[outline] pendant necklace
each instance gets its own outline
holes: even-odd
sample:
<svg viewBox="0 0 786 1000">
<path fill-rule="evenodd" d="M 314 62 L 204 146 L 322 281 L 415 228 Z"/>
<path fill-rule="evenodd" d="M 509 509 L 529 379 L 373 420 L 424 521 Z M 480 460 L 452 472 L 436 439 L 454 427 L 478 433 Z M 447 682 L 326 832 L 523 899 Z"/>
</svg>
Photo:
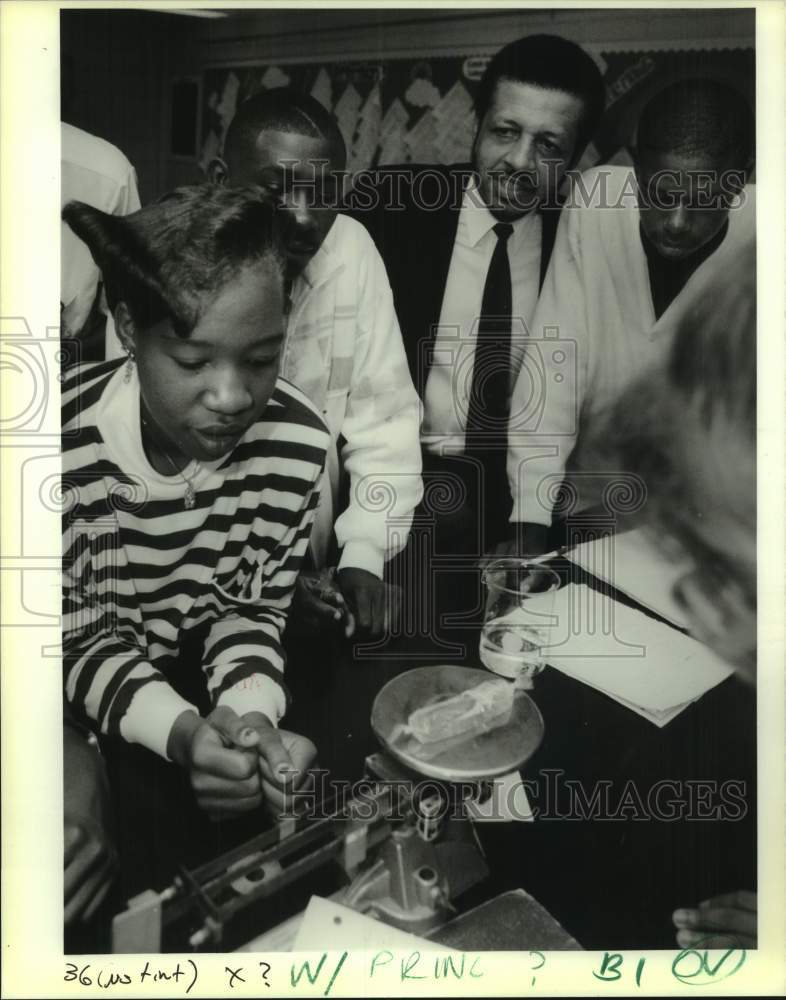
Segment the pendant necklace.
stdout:
<svg viewBox="0 0 786 1000">
<path fill-rule="evenodd" d="M 184 505 L 187 510 L 193 509 L 196 504 L 196 492 L 192 481 L 190 477 L 186 475 L 185 470 L 181 470 L 177 468 L 176 464 L 165 450 L 161 449 L 162 453 L 167 460 L 174 471 L 183 481 L 185 485 L 184 501 Z M 193 474 L 196 474 L 199 470 L 198 462 Z"/>
<path fill-rule="evenodd" d="M 184 495 L 184 505 L 187 510 L 193 509 L 196 504 L 196 491 L 191 478 L 186 474 L 185 470 L 179 469 L 167 450 L 160 445 L 157 445 L 159 450 L 173 470 L 183 481 L 186 487 Z M 144 416 L 141 416 L 142 425 L 148 430 L 149 435 L 152 439 L 152 434 L 148 423 Z M 197 461 L 194 473 L 195 476 L 199 471 L 200 467 Z"/>
</svg>

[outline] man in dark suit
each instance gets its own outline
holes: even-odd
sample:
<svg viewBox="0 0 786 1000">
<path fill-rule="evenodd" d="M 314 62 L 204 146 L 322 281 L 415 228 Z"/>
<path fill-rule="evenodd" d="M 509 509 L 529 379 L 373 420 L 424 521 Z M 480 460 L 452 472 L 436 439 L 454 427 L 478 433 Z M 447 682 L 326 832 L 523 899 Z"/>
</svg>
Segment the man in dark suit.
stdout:
<svg viewBox="0 0 786 1000">
<path fill-rule="evenodd" d="M 511 502 L 505 471 L 510 392 L 523 356 L 524 342 L 550 255 L 559 212 L 558 190 L 566 170 L 576 163 L 596 127 L 604 106 L 604 84 L 595 63 L 579 46 L 557 36 L 525 36 L 503 48 L 490 60 L 476 94 L 477 129 L 470 164 L 446 167 L 410 165 L 385 168 L 358 177 L 347 209 L 369 229 L 386 264 L 414 384 L 425 407 L 421 436 L 424 458 L 425 512 L 435 514 L 438 549 L 482 556 L 507 536 Z"/>
</svg>

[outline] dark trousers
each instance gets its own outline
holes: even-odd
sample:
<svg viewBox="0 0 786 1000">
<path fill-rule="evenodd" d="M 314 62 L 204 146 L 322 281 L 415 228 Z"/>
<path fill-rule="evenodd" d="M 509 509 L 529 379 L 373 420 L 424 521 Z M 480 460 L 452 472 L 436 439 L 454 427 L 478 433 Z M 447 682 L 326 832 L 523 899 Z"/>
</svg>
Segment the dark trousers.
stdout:
<svg viewBox="0 0 786 1000">
<path fill-rule="evenodd" d="M 510 529 L 509 520 L 512 503 L 504 472 L 505 453 L 492 451 L 482 460 L 477 456 L 464 454 L 439 456 L 423 451 L 424 496 L 415 515 L 416 526 L 430 529 L 435 543 L 435 552 L 481 557 L 506 538 Z"/>
<path fill-rule="evenodd" d="M 514 536 L 517 527 L 510 522 L 512 501 L 505 471 L 506 450 L 498 449 L 483 456 L 468 454 L 439 456 L 423 451 L 424 496 L 415 513 L 408 551 L 409 577 L 404 586 L 418 587 L 433 597 L 434 607 L 451 608 L 468 622 L 480 623 L 484 598 L 480 559 L 493 553 L 496 546 Z M 558 520 L 549 530 L 547 538 L 550 550 L 562 546 L 566 532 L 566 523 Z"/>
</svg>

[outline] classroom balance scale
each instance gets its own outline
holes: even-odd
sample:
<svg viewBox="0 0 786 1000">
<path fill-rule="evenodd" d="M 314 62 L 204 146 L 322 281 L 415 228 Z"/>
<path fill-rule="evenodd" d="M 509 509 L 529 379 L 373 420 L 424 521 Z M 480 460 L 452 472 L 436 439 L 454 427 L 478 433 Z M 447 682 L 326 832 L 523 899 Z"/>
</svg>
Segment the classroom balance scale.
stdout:
<svg viewBox="0 0 786 1000">
<path fill-rule="evenodd" d="M 334 807 L 323 804 L 317 817 L 303 810 L 282 820 L 279 825 L 195 870 L 184 870 L 164 892 L 145 891 L 131 900 L 126 910 L 113 918 L 112 951 L 120 953 L 183 951 L 228 951 L 253 945 L 283 951 L 295 935 L 286 933 L 315 893 L 405 931 L 442 940 L 439 933 L 471 915 L 457 916 L 456 900 L 487 877 L 489 872 L 468 810 L 489 793 L 493 779 L 519 770 L 541 744 L 544 728 L 539 710 L 527 693 L 485 671 L 457 666 L 429 666 L 410 670 L 387 683 L 376 697 L 371 715 L 372 728 L 383 750 L 366 758 L 364 790 Z M 477 908 L 488 924 L 488 901 Z M 567 941 L 561 947 L 577 946 L 552 920 Z M 500 919 L 510 926 L 509 913 Z"/>
</svg>

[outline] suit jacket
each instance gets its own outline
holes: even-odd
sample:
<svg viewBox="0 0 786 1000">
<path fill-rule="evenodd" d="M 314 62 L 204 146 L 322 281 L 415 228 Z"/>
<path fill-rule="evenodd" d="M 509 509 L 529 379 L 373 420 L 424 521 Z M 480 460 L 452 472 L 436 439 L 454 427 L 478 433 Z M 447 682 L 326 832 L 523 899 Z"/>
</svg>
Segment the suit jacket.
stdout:
<svg viewBox="0 0 786 1000">
<path fill-rule="evenodd" d="M 355 188 L 348 197 L 347 212 L 366 226 L 375 242 L 387 269 L 412 378 L 419 395 L 423 400 L 428 372 L 428 345 L 432 340 L 439 321 L 465 185 L 474 172 L 471 164 L 439 165 L 408 164 L 382 168 L 359 175 Z M 542 210 L 541 285 L 547 269 L 559 217 L 558 207 Z"/>
</svg>

